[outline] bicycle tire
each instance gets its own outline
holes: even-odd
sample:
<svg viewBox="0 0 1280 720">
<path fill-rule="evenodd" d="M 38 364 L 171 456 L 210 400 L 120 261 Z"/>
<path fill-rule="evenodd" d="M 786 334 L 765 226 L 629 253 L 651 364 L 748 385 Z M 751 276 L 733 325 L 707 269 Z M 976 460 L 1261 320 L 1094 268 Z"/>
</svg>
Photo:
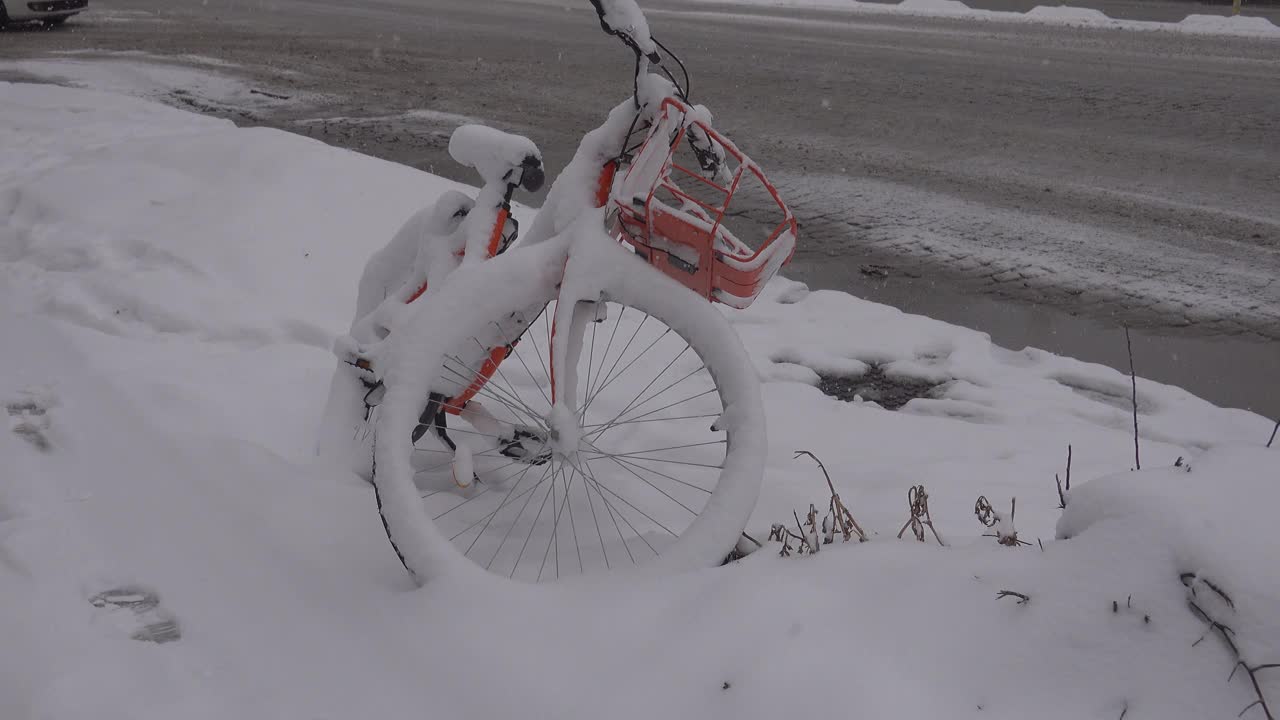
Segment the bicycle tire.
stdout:
<svg viewBox="0 0 1280 720">
<path fill-rule="evenodd" d="M 408 342 L 396 353 L 436 354 L 423 362 L 392 363 L 387 376 L 388 394 L 376 420 L 374 482 L 385 530 L 403 563 L 421 583 L 450 572 L 480 568 L 519 579 L 536 580 L 599 571 L 622 571 L 633 566 L 649 571 L 676 572 L 715 565 L 732 550 L 752 513 L 762 480 L 765 425 L 757 375 L 734 330 L 718 309 L 628 252 L 619 251 L 614 268 L 600 282 L 600 300 L 576 304 L 571 325 L 569 358 L 584 382 L 570 383 L 586 438 L 574 454 L 552 453 L 545 466 L 496 460 L 508 473 L 499 483 L 496 475 L 461 493 L 429 489 L 425 499 L 411 477 L 423 468 L 413 460 L 428 452 L 446 459 L 447 449 L 415 447 L 408 437 L 430 391 L 454 397 L 487 349 L 521 337 L 512 356 L 476 399 L 508 412 L 498 423 L 523 420 L 536 430 L 539 410 L 550 411 L 550 369 L 534 362 L 550 360 L 550 319 L 558 273 L 564 269 L 564 252 L 550 243 L 517 250 L 455 274 L 421 312 L 424 324 L 440 330 L 427 346 Z M 607 434 L 621 442 L 651 442 L 651 438 L 678 436 L 689 441 L 638 452 L 604 449 Z M 484 434 L 469 424 L 465 413 L 453 430 L 464 443 Z M 655 355 L 628 357 L 626 347 L 634 346 Z M 628 411 L 624 399 L 636 385 L 641 387 Z M 596 539 L 594 545 L 579 537 L 580 524 Z M 520 523 L 533 506 L 539 507 L 526 529 Z M 493 448 L 478 453 L 477 461 L 498 457 Z M 399 379 L 435 378 L 428 387 Z M 681 385 L 681 400 L 661 394 Z M 686 524 L 675 530 L 677 513 L 690 515 Z M 442 323 L 444 317 L 457 308 L 470 309 Z M 658 353 L 679 351 L 669 362 Z M 515 374 L 526 375 L 525 383 L 509 380 Z M 608 311 L 598 323 L 601 300 Z M 635 380 L 637 368 L 651 381 Z M 429 508 L 432 497 L 448 503 Z M 516 552 L 514 562 L 497 561 Z M 571 534 L 574 547 L 561 547 Z M 690 498 L 706 494 L 700 506 Z M 532 486 L 521 484 L 539 474 Z M 549 500 L 553 510 L 542 519 Z M 625 408 L 609 421 L 620 404 Z"/>
</svg>

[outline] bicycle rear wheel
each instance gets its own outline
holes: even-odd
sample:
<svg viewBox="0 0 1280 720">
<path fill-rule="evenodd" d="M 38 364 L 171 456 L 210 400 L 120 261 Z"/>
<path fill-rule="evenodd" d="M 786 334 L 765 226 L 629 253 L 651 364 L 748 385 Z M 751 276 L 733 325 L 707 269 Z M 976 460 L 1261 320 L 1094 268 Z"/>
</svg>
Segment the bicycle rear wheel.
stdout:
<svg viewBox="0 0 1280 720">
<path fill-rule="evenodd" d="M 570 328 L 553 328 L 555 301 L 541 306 L 536 295 L 512 299 L 510 306 L 461 318 L 437 374 L 433 391 L 454 398 L 474 377 L 491 348 L 518 341 L 492 378 L 459 415 L 450 417 L 443 436 L 430 432 L 409 447 L 425 512 L 456 552 L 493 573 L 531 582 L 646 565 L 675 571 L 716 564 L 733 548 L 753 509 L 763 474 L 764 423 L 757 377 L 735 333 L 716 307 L 629 255 L 623 260 L 635 264 L 606 287 L 599 301 L 578 303 Z M 575 447 L 564 447 L 553 429 L 550 353 L 554 334 L 570 332 L 568 361 L 576 370 L 569 406 L 577 412 L 580 437 Z M 456 477 L 456 453 L 451 445 L 462 446 L 474 469 L 475 483 Z M 467 308 L 466 294 L 485 295 L 483 285 L 450 288 L 450 304 Z"/>
</svg>

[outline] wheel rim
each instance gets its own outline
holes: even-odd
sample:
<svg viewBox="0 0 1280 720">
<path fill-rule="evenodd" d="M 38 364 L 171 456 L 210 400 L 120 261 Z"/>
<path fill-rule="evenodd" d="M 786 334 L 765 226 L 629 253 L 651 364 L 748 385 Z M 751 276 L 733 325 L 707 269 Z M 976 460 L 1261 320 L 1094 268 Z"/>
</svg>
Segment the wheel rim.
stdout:
<svg viewBox="0 0 1280 720">
<path fill-rule="evenodd" d="M 503 443 L 519 425 L 534 435 L 519 441 L 527 455 L 542 455 L 549 431 L 551 307 L 538 315 L 512 353 L 461 416 L 449 416 L 448 438 L 471 449 L 479 482 L 460 490 L 453 473 L 453 452 L 430 432 L 413 449 L 426 513 L 457 549 L 477 564 L 501 575 L 535 581 L 628 567 L 654 559 L 670 546 L 704 508 L 719 479 L 730 448 L 730 432 L 710 428 L 724 408 L 711 370 L 691 343 L 656 317 L 637 308 L 609 302 L 603 321 L 575 323 L 581 336 L 575 403 L 583 433 L 577 454 L 552 453 L 541 465 L 509 456 L 519 451 Z M 455 352 L 445 359 L 444 376 L 460 387 L 472 378 L 486 347 L 473 337 L 474 352 Z"/>
</svg>

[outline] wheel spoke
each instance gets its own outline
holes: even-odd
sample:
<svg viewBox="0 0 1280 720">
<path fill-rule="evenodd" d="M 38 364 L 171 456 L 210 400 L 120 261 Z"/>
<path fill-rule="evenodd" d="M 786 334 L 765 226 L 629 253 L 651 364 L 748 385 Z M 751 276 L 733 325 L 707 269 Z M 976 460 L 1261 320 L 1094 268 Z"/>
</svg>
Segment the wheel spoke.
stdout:
<svg viewBox="0 0 1280 720">
<path fill-rule="evenodd" d="M 523 424 L 530 422 L 537 422 L 539 418 L 536 413 L 530 413 L 508 398 L 499 394 L 487 383 L 477 392 L 478 396 L 493 400 L 509 410 L 514 421 Z M 473 372 L 464 373 L 446 364 L 443 368 L 445 372 L 452 373 L 462 387 L 468 387 L 476 376 Z M 440 407 L 461 412 L 465 406 L 441 402 Z"/>
<path fill-rule="evenodd" d="M 720 417 L 720 413 L 703 414 L 673 417 L 653 418 L 648 420 L 638 419 L 627 419 L 611 424 L 616 426 L 631 424 L 696 419 L 716 418 Z M 604 427 L 610 425 L 610 423 L 599 423 L 584 425 L 583 429 Z M 646 417 L 652 413 L 646 413 L 636 418 Z"/>
<path fill-rule="evenodd" d="M 638 479 L 645 483 L 658 492 L 687 511 L 692 515 L 696 516 L 697 512 L 648 480 L 642 477 L 631 468 L 621 462 L 617 458 L 610 456 L 606 456 L 621 468 L 625 470 Z M 673 536 L 676 533 L 672 532 Z"/>
<path fill-rule="evenodd" d="M 548 386 L 551 382 L 549 370 L 539 347 L 536 341 L 536 332 L 527 332 L 527 334 L 534 348 L 534 353 L 537 358 L 546 379 Z M 545 307 L 541 315 L 545 326 L 548 311 Z M 532 373 L 530 373 L 532 379 L 537 383 L 537 379 L 532 377 Z M 550 351 L 549 345 L 547 350 Z"/>
<path fill-rule="evenodd" d="M 485 495 L 489 492 L 490 489 L 487 485 L 485 488 L 476 494 L 451 507 L 438 515 L 433 516 L 432 520 L 437 520 L 452 512 L 458 508 L 468 504 L 474 500 Z"/>
<path fill-rule="evenodd" d="M 602 373 L 604 369 L 604 365 L 607 360 L 609 352 L 621 324 L 622 318 L 627 310 L 627 306 L 622 306 L 615 323 L 614 327 L 606 344 L 604 352 L 601 357 L 600 364 L 596 372 L 597 386 L 601 383 Z M 587 397 L 594 397 L 595 393 L 591 387 L 588 388 L 589 393 Z"/>
<path fill-rule="evenodd" d="M 537 387 L 542 396 L 549 406 L 552 404 L 542 385 L 533 374 L 519 349 L 515 349 L 512 353 L 524 368 L 530 379 Z"/>
<path fill-rule="evenodd" d="M 701 371 L 707 369 L 702 365 L 674 382 L 669 384 L 657 392 L 651 395 L 644 400 L 629 407 L 622 413 L 624 414 L 629 411 L 637 410 L 690 377 Z"/>
<path fill-rule="evenodd" d="M 595 528 L 597 532 L 600 543 L 603 558 L 607 569 L 611 569 L 611 565 L 608 557 L 602 532 L 599 523 L 597 513 L 591 498 L 590 491 L 585 474 L 583 485 Z"/>
<path fill-rule="evenodd" d="M 624 456 L 611 455 L 610 457 L 635 468 L 643 470 L 655 474 L 704 493 L 711 495 L 712 491 L 679 479 L 675 477 L 636 463 L 633 458 L 629 458 Z"/>
<path fill-rule="evenodd" d="M 518 417 L 522 413 L 530 421 L 539 425 L 543 425 L 541 415 L 528 406 L 514 391 L 497 385 L 491 377 L 477 393 L 483 397 L 488 397 L 504 405 Z M 448 357 L 469 372 L 466 374 L 445 364 L 444 369 L 455 374 L 466 388 L 479 376 L 479 371 L 471 367 L 455 356 Z M 452 407 L 461 411 L 461 407 L 446 404 L 447 407 Z M 504 394 L 498 395 L 499 389 Z M 521 418 L 521 422 L 527 421 Z"/>
<path fill-rule="evenodd" d="M 655 458 L 633 457 L 628 458 L 633 461 L 647 461 L 681 465 L 714 469 L 722 469 L 722 466 L 685 461 L 669 460 Z M 601 459 L 613 457 L 629 457 L 621 455 L 613 456 L 605 454 L 601 454 L 592 459 Z"/>
<path fill-rule="evenodd" d="M 449 538 L 453 540 L 460 536 L 484 520 L 484 525 L 463 554 L 469 554 L 475 544 L 488 528 L 493 519 L 507 504 L 516 488 L 521 484 L 528 473 L 534 466 L 530 465 L 518 473 L 519 477 L 508 491 L 503 500 L 496 509 L 487 515 L 478 519 L 462 531 Z M 538 486 L 539 482 L 525 492 L 530 492 Z M 522 493 L 513 498 L 517 500 L 526 493 Z"/>
<path fill-rule="evenodd" d="M 678 534 L 673 531 L 665 525 L 638 508 L 615 491 L 602 483 L 599 486 L 628 506 L 670 534 L 674 537 L 678 537 Z M 588 465 L 592 459 L 613 459 L 611 458 L 592 458 L 587 460 Z M 615 459 L 614 463 L 621 465 Z"/>
<path fill-rule="evenodd" d="M 614 371 L 621 360 L 625 355 L 627 351 L 638 335 L 640 330 L 645 324 L 650 317 L 646 313 L 633 332 L 633 334 L 624 345 L 608 371 L 604 376 L 604 382 L 598 386 L 593 394 L 587 398 L 585 404 L 589 405 L 594 399 L 612 380 Z M 623 373 L 627 369 L 624 366 Z"/>
<path fill-rule="evenodd" d="M 597 332 L 597 323 L 593 321 L 591 324 L 591 340 L 587 358 L 586 389 L 587 391 L 584 397 L 589 397 L 592 384 L 592 360 L 594 356 L 595 341 Z M 579 423 L 584 421 L 588 406 L 585 402 L 579 413 Z"/>
<path fill-rule="evenodd" d="M 631 457 L 650 453 L 681 449 L 714 445 L 726 444 L 728 440 L 723 439 L 680 445 L 653 448 L 641 450 L 636 450 L 623 453 L 613 453 L 601 449 L 593 443 L 589 443 L 593 449 L 592 451 L 601 455 L 613 457 Z"/>
<path fill-rule="evenodd" d="M 510 386 L 509 382 L 504 386 L 497 384 L 492 377 L 486 381 L 477 394 L 484 395 L 487 391 L 492 398 L 508 405 L 514 410 L 523 408 L 531 417 L 540 418 L 539 414 L 522 401 L 517 393 Z M 453 373 L 457 376 L 464 387 L 469 387 L 472 382 L 480 376 L 480 369 L 465 362 L 458 356 L 454 355 L 446 358 L 445 369 Z M 468 372 L 464 373 L 455 368 L 449 368 L 447 364 L 450 360 L 460 366 Z M 473 339 L 483 352 L 485 348 L 473 336 Z M 498 395 L 498 390 L 502 390 L 502 396 Z M 502 379 L 506 381 L 505 375 Z"/>
<path fill-rule="evenodd" d="M 564 497 L 559 503 L 559 507 L 554 509 L 553 518 L 552 536 L 548 543 L 539 571 L 537 579 L 540 581 L 553 545 L 555 546 L 555 559 L 554 563 L 556 577 L 559 578 L 558 524 L 567 504 L 569 504 L 569 491 L 573 479 L 573 475 L 565 472 L 563 465 L 560 472 L 561 477 L 566 477 Z M 552 502 L 554 507 L 557 503 L 554 493 L 555 486 L 553 480 L 552 491 L 553 489 Z"/>
<path fill-rule="evenodd" d="M 518 522 L 524 511 L 527 507 L 532 499 L 533 493 L 531 492 L 507 531 L 494 554 L 486 565 L 486 569 L 490 569 Z M 554 467 L 554 463 L 549 463 L 547 468 L 534 488 L 535 489 L 541 485 L 545 480 L 549 471 Z"/>
<path fill-rule="evenodd" d="M 634 399 L 618 413 L 612 418 L 611 423 L 618 420 L 630 410 L 644 393 L 648 391 L 667 370 L 690 348 L 687 344 L 659 373 L 652 378 L 646 386 L 639 391 Z"/>
<path fill-rule="evenodd" d="M 596 390 L 596 393 L 588 400 L 588 404 L 598 396 L 606 388 L 611 384 L 626 374 L 626 371 L 638 361 L 653 347 L 664 337 L 672 331 L 669 327 L 665 331 L 629 362 L 611 378 L 606 378 L 606 382 Z M 659 375 L 655 377 L 654 381 L 663 374 L 659 372 Z M 681 354 L 684 354 L 682 349 Z"/>
<path fill-rule="evenodd" d="M 584 462 L 581 471 L 585 479 L 590 478 L 590 485 L 594 484 L 597 494 L 605 505 L 614 525 L 620 541 L 621 541 L 628 556 L 632 563 L 635 564 L 635 559 L 617 521 L 617 515 L 621 515 L 619 510 L 615 515 L 615 509 L 601 491 L 598 480 L 595 477 L 588 464 Z M 602 538 L 602 552 L 604 547 Z M 634 533 L 634 527 L 632 529 Z"/>
<path fill-rule="evenodd" d="M 633 421 L 646 416 L 659 412 L 717 391 L 715 387 L 710 389 L 669 404 L 639 416 L 630 419 L 629 421 Z M 594 431 L 588 435 L 588 439 L 598 439 L 601 434 L 611 428 L 619 424 L 616 417 L 615 419 L 602 428 Z"/>
<path fill-rule="evenodd" d="M 539 509 L 531 524 L 530 530 L 512 567 L 509 577 L 513 578 L 527 548 L 531 538 L 536 528 L 541 515 L 546 505 L 547 500 L 553 493 L 555 486 L 555 473 L 553 473 L 551 479 L 551 486 L 545 494 L 543 500 L 540 504 Z"/>
<path fill-rule="evenodd" d="M 574 519 L 572 501 L 568 506 L 571 531 L 574 541 L 574 545 L 577 557 L 579 568 L 579 574 L 583 574 L 584 570 L 581 552 L 581 546 L 576 531 L 576 523 Z M 585 493 L 585 478 L 583 478 L 584 488 Z M 568 489 L 566 489 L 566 496 L 569 495 Z"/>
<path fill-rule="evenodd" d="M 416 469 L 415 475 L 441 469 L 452 465 L 453 461 L 449 460 L 444 462 Z M 419 448 L 414 448 L 414 453 L 442 453 L 452 456 L 455 451 L 451 450 Z M 485 452 L 473 454 L 473 457 L 506 457 L 492 454 L 490 450 Z M 512 463 L 508 463 L 489 472 L 495 472 L 504 468 Z"/>
<path fill-rule="evenodd" d="M 505 391 L 512 397 L 530 413 L 537 419 L 538 413 L 525 402 L 513 385 L 507 378 L 501 367 L 501 363 L 496 363 L 495 369 L 499 377 L 506 384 Z M 473 338 L 480 349 L 484 351 L 484 347 L 477 339 Z M 489 381 L 492 382 L 492 376 Z M 541 393 L 541 385 L 539 389 Z M 548 398 L 548 405 L 550 403 Z"/>
</svg>

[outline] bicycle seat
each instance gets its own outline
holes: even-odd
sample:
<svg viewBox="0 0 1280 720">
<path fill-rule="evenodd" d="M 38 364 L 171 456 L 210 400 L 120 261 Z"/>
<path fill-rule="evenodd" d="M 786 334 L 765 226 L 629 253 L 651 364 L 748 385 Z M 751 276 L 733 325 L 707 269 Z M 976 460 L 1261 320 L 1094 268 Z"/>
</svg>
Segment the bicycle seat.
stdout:
<svg viewBox="0 0 1280 720">
<path fill-rule="evenodd" d="M 460 164 L 473 168 L 480 174 L 485 185 L 503 183 L 520 186 L 531 192 L 537 191 L 542 185 L 545 178 L 540 151 L 532 141 L 525 137 L 504 132 L 481 125 L 470 124 L 461 126 L 452 133 L 448 148 L 451 157 Z"/>
</svg>

